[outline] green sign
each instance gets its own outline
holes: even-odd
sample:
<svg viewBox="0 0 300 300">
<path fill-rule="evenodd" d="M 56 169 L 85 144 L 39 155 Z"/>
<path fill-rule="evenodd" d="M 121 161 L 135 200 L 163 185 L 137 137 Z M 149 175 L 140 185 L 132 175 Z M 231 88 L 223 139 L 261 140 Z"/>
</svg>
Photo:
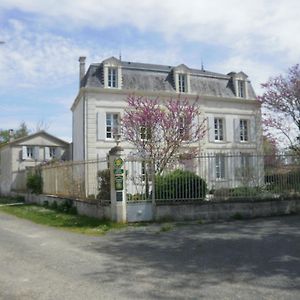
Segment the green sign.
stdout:
<svg viewBox="0 0 300 300">
<path fill-rule="evenodd" d="M 124 173 L 124 169 L 119 168 L 115 168 L 114 170 L 114 174 L 117 175 L 122 175 Z"/>
<path fill-rule="evenodd" d="M 115 190 L 123 190 L 123 176 L 116 176 L 115 179 Z"/>
<path fill-rule="evenodd" d="M 114 162 L 114 166 L 117 168 L 119 168 L 123 166 L 123 162 L 122 158 L 118 157 L 120 158 L 115 159 Z"/>
</svg>

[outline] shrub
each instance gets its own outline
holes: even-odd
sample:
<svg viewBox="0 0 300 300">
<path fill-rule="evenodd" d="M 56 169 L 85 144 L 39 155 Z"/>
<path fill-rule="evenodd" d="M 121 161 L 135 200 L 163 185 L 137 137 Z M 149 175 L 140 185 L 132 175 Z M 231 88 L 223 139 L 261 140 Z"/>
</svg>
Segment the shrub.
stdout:
<svg viewBox="0 0 300 300">
<path fill-rule="evenodd" d="M 40 172 L 38 171 L 33 172 L 35 173 L 30 174 L 27 176 L 27 180 L 26 185 L 29 190 L 33 193 L 37 194 L 41 194 L 42 193 L 43 185 L 43 180 Z"/>
<path fill-rule="evenodd" d="M 200 199 L 204 199 L 207 191 L 207 185 L 205 181 L 200 177 L 192 172 L 179 170 L 175 170 L 169 174 L 161 176 L 156 176 L 155 181 L 155 195 L 156 199 L 188 199 L 193 198 Z"/>
<path fill-rule="evenodd" d="M 105 169 L 105 170 L 98 171 L 98 180 L 99 192 L 97 196 L 97 199 L 106 200 L 110 200 L 110 171 L 109 169 Z"/>
</svg>

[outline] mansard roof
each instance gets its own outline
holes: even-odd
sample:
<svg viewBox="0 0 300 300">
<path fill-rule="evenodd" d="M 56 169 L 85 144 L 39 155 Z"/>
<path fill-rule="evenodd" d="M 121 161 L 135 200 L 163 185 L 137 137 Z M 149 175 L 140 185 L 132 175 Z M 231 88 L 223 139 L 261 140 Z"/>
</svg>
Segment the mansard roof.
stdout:
<svg viewBox="0 0 300 300">
<path fill-rule="evenodd" d="M 232 72 L 227 75 L 204 70 L 190 68 L 183 64 L 176 66 L 161 65 L 135 62 L 122 61 L 113 57 L 106 60 L 101 63 L 91 64 L 89 68 L 81 82 L 81 87 L 93 87 L 104 88 L 103 72 L 103 63 L 114 60 L 113 61 L 122 68 L 122 90 L 132 90 L 160 92 L 176 92 L 175 87 L 173 73 L 174 70 L 186 70 L 190 77 L 190 93 L 202 96 L 231 97 L 235 97 L 232 79 L 234 78 L 233 74 L 242 74 L 246 76 L 242 76 L 248 81 L 247 87 L 248 89 L 248 98 L 256 99 L 256 96 L 250 82 L 247 78 L 247 75 L 241 72 L 237 73 Z"/>
</svg>

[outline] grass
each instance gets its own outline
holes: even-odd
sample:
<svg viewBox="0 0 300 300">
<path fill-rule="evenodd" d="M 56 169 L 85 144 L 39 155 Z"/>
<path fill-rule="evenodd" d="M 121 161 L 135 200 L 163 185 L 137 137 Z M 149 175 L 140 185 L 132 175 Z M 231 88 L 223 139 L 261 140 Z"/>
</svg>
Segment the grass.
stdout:
<svg viewBox="0 0 300 300">
<path fill-rule="evenodd" d="M 41 224 L 66 230 L 73 232 L 85 234 L 90 235 L 102 235 L 110 230 L 123 228 L 129 225 L 115 223 L 108 220 L 102 220 L 95 218 L 90 217 L 64 213 L 48 208 L 36 205 L 18 205 L 14 206 L 4 206 L 0 207 L 0 211 L 2 211 L 16 216 L 22 218 L 29 220 L 35 223 Z"/>
<path fill-rule="evenodd" d="M 2 197 L 4 196 L 0 197 L 0 205 L 3 204 L 8 204 L 17 203 L 24 202 L 24 197 L 19 196 L 15 197 Z"/>
</svg>

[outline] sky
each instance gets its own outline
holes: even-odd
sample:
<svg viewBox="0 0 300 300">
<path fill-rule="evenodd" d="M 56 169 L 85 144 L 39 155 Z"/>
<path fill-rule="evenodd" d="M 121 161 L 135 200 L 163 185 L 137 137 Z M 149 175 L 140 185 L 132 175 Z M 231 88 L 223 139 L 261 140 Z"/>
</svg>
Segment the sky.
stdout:
<svg viewBox="0 0 300 300">
<path fill-rule="evenodd" d="M 183 63 L 189 67 L 200 69 L 202 62 L 206 70 L 226 74 L 232 71 L 243 71 L 248 75 L 258 95 L 263 92 L 260 84 L 267 81 L 270 77 L 285 73 L 292 66 L 300 62 L 300 40 L 299 36 L 300 24 L 300 0 L 254 0 L 250 1 L 230 0 L 187 0 L 183 1 L 171 0 L 50 0 L 0 0 L 0 41 L 5 41 L 0 46 L 0 129 L 17 128 L 21 122 L 25 122 L 33 133 L 38 128 L 45 129 L 51 134 L 70 142 L 72 135 L 72 114 L 70 108 L 78 92 L 78 81 L 79 73 L 78 56 L 87 56 L 87 65 L 99 62 L 108 57 L 122 55 L 122 60 L 159 64 L 176 65 Z"/>
</svg>

